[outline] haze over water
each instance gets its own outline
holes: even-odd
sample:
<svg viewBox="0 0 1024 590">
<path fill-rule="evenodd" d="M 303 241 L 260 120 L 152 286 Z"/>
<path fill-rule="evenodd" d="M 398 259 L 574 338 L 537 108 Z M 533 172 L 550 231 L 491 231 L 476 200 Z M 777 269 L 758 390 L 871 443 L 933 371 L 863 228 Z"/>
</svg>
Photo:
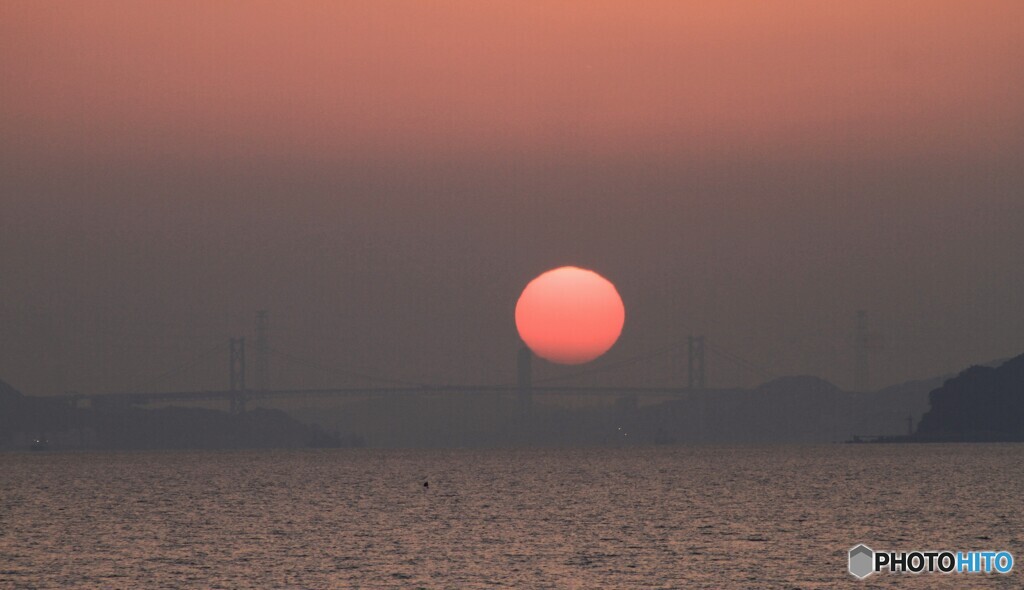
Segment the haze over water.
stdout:
<svg viewBox="0 0 1024 590">
<path fill-rule="evenodd" d="M 468 0 L 345 2 L 227 2 L 38 1 L 0 3 L 0 327 L 0 378 L 30 395 L 223 388 L 226 359 L 152 381 L 232 337 L 251 335 L 253 310 L 271 311 L 273 349 L 329 367 L 420 383 L 500 383 L 509 380 L 518 343 L 512 316 L 517 297 L 531 277 L 569 263 L 598 271 L 618 286 L 630 318 L 608 360 L 627 359 L 698 333 L 777 375 L 812 374 L 852 388 L 854 312 L 866 309 L 884 347 L 870 359 L 873 388 L 937 375 L 1020 353 L 1024 190 L 1024 3 L 1017 1 L 705 2 L 482 3 Z M 338 375 L 310 375 L 274 362 L 270 378 L 276 388 L 333 387 Z M 715 363 L 708 376 L 716 385 L 757 385 L 758 376 Z M 638 372 L 622 375 L 620 384 L 678 385 Z"/>
<path fill-rule="evenodd" d="M 836 445 L 808 447 L 713 447 L 624 449 L 444 451 L 352 450 L 265 452 L 0 454 L 0 587 L 223 588 L 313 587 L 722 588 L 866 587 L 846 573 L 846 550 L 861 541 L 879 550 L 1003 549 L 1024 557 L 1024 514 L 1019 509 L 1024 476 L 1020 445 Z M 1009 575 L 876 575 L 867 582 L 911 588 L 981 587 L 1020 588 L 1020 567 Z"/>
<path fill-rule="evenodd" d="M 0 0 L 0 450 L 0 588 L 548 587 L 625 588 L 861 587 L 847 573 L 846 551 L 860 542 L 879 550 L 1005 550 L 1024 560 L 1022 446 L 787 445 L 905 434 L 916 426 L 931 440 L 1024 440 L 1024 355 L 1005 370 L 974 368 L 948 388 L 940 382 L 972 365 L 1017 357 L 1024 348 L 1024 1 L 1004 0 L 629 2 L 323 1 Z M 628 314 L 598 360 L 578 372 L 521 353 L 516 298 L 539 272 L 565 265 L 591 269 L 610 281 Z M 1022 588 L 1020 567 L 1010 576 L 878 576 L 913 589 L 970 585 Z M 338 447 L 365 444 L 379 449 L 236 452 L 101 452 L 87 449 Z M 428 446 L 545 446 L 560 450 L 410 450 Z M 577 330 L 545 318 L 538 325 L 558 339 Z M 698 446 L 739 442 L 779 447 Z"/>
</svg>

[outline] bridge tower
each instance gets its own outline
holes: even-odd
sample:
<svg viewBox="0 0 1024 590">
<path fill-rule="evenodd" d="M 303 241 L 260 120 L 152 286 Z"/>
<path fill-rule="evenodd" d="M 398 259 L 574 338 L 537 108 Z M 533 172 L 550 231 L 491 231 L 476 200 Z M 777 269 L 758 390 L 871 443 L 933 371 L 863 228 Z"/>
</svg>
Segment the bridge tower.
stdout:
<svg viewBox="0 0 1024 590">
<path fill-rule="evenodd" d="M 518 352 L 517 361 L 517 382 L 519 405 L 520 413 L 522 417 L 528 417 L 532 412 L 532 351 L 526 346 L 522 346 Z"/>
<path fill-rule="evenodd" d="M 855 325 L 854 348 L 855 355 L 854 380 L 855 391 L 867 391 L 869 384 L 868 353 L 869 345 L 869 338 L 867 312 L 859 309 L 856 313 Z"/>
<path fill-rule="evenodd" d="M 231 338 L 229 342 L 229 368 L 230 376 L 229 381 L 231 394 L 230 407 L 230 412 L 234 414 L 245 412 L 245 375 L 246 371 L 245 350 L 245 338 Z"/>
<path fill-rule="evenodd" d="M 705 355 L 705 338 L 702 334 L 701 336 L 689 336 L 688 341 L 688 387 L 691 389 L 697 388 L 702 389 L 706 388 Z"/>
<path fill-rule="evenodd" d="M 256 356 L 255 361 L 255 389 L 258 391 L 265 391 L 270 388 L 269 381 L 269 315 L 267 310 L 261 310 L 256 312 L 255 324 L 255 352 Z"/>
</svg>

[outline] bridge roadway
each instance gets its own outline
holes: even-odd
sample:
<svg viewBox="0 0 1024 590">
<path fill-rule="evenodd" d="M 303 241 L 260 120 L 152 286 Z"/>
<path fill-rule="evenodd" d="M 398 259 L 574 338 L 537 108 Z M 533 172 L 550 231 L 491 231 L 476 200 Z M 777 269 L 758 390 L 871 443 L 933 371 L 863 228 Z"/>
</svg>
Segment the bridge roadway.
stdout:
<svg viewBox="0 0 1024 590">
<path fill-rule="evenodd" d="M 91 394 L 70 394 L 66 396 L 73 404 L 83 400 L 102 403 L 107 402 L 141 404 L 182 401 L 232 400 L 240 397 L 249 400 L 295 397 L 337 397 L 400 396 L 418 394 L 476 393 L 481 394 L 518 394 L 522 391 L 517 385 L 427 385 L 421 386 L 270 390 L 209 390 L 201 391 L 109 393 Z M 525 391 L 533 395 L 588 395 L 603 396 L 626 395 L 649 396 L 678 396 L 707 390 L 673 387 L 556 386 L 534 385 Z"/>
</svg>

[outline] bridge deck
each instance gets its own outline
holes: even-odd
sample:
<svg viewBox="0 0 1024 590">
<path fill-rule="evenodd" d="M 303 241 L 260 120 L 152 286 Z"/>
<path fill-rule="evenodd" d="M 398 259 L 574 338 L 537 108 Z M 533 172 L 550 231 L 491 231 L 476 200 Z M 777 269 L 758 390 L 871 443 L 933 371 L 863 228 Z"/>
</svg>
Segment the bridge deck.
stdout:
<svg viewBox="0 0 1024 590">
<path fill-rule="evenodd" d="M 104 400 L 121 400 L 139 404 L 172 401 L 226 400 L 241 396 L 251 400 L 260 399 L 297 397 L 345 397 L 431 395 L 456 393 L 473 394 L 517 394 L 521 392 L 517 386 L 471 385 L 448 385 L 444 386 L 337 388 L 319 389 L 251 390 L 238 391 L 226 390 L 106 393 L 66 396 L 75 399 Z M 713 390 L 700 389 L 660 387 L 568 386 L 540 386 L 532 386 L 528 391 L 535 395 L 592 395 L 599 396 L 622 395 L 655 396 L 678 396 Z"/>
</svg>

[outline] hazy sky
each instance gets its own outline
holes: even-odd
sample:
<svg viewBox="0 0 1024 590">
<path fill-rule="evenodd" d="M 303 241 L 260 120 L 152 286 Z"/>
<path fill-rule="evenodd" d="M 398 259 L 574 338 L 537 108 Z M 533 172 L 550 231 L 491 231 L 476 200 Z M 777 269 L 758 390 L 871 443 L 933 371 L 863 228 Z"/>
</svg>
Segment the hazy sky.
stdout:
<svg viewBox="0 0 1024 590">
<path fill-rule="evenodd" d="M 595 269 L 618 285 L 627 309 L 626 328 L 608 363 L 659 348 L 692 332 L 777 374 L 812 373 L 851 386 L 854 311 L 865 308 L 886 346 L 872 358 L 873 385 L 929 376 L 1024 351 L 1024 2 L 581 2 L 255 2 L 7 1 L 0 4 L 0 377 L 29 394 L 227 386 L 227 337 L 251 336 L 254 310 L 270 309 L 274 349 L 317 364 L 418 381 L 501 382 L 515 378 L 515 300 L 530 278 L 556 265 L 571 264 Z M 611 378 L 614 382 L 685 383 L 685 360 L 667 358 Z M 276 386 L 320 386 L 345 382 L 338 376 L 274 363 Z M 758 378 L 712 358 L 710 385 L 752 384 Z M 165 371 L 194 360 L 193 368 L 161 378 Z M 542 376 L 559 372 L 538 363 Z"/>
</svg>

